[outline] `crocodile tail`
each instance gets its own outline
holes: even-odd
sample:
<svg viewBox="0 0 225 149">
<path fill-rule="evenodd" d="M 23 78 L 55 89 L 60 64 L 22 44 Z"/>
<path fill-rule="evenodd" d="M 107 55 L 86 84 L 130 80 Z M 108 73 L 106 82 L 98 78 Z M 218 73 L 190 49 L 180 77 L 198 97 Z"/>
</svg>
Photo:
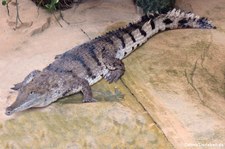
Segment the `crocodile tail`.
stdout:
<svg viewBox="0 0 225 149">
<path fill-rule="evenodd" d="M 112 43 L 116 43 L 116 48 L 114 49 L 118 49 L 116 52 L 116 58 L 121 59 L 125 58 L 127 56 L 144 43 L 150 38 L 156 34 L 163 31 L 173 29 L 193 28 L 206 29 L 211 29 L 216 28 L 207 18 L 201 17 L 189 12 L 187 13 L 180 10 L 174 9 L 166 14 L 158 14 L 156 13 L 152 14 L 148 14 L 141 17 L 141 19 L 135 22 L 131 23 L 123 28 L 110 32 L 100 38 L 110 43 L 109 39 L 113 40 L 115 42 L 111 42 Z"/>
<path fill-rule="evenodd" d="M 214 29 L 217 27 L 213 25 L 211 21 L 204 17 L 199 17 L 199 16 L 194 14 L 194 13 L 189 12 L 187 13 L 178 9 L 173 9 L 173 10 L 168 12 L 166 15 L 162 16 L 161 17 L 162 21 L 165 25 L 165 28 L 163 29 L 177 29 L 181 28 L 181 29 L 185 28 L 189 28 L 206 29 Z M 162 28 L 161 30 L 163 30 Z M 160 20 L 160 17 L 159 18 Z"/>
</svg>

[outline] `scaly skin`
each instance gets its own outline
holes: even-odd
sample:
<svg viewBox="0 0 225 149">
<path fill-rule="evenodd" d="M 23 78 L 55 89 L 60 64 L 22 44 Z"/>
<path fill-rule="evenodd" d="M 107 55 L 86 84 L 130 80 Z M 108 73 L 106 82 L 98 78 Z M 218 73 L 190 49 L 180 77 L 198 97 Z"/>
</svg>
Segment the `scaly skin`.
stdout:
<svg viewBox="0 0 225 149">
<path fill-rule="evenodd" d="M 91 85 L 104 78 L 110 83 L 115 82 L 124 74 L 125 68 L 122 59 L 127 56 L 144 43 L 151 37 L 157 33 L 167 30 L 172 29 L 192 28 L 207 29 L 216 28 L 205 18 L 201 18 L 191 13 L 182 12 L 174 9 L 166 14 L 152 14 L 143 16 L 140 20 L 135 23 L 131 23 L 125 27 L 108 33 L 76 47 L 60 55 L 56 55 L 55 61 L 41 71 L 36 70 L 30 73 L 22 82 L 15 85 L 12 89 L 19 91 L 16 101 L 6 109 L 6 115 L 10 115 L 16 112 L 22 111 L 34 107 L 43 107 L 48 105 L 60 98 L 66 96 L 76 93 L 80 91 L 83 93 L 83 102 L 89 102 L 96 101 L 92 96 Z"/>
</svg>

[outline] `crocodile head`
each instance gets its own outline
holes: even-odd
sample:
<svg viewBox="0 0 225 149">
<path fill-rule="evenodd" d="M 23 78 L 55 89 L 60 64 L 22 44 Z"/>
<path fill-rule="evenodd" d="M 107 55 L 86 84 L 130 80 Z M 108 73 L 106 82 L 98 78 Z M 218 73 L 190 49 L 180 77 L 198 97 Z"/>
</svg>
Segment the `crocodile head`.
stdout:
<svg viewBox="0 0 225 149">
<path fill-rule="evenodd" d="M 30 108 L 35 107 L 43 107 L 48 105 L 62 96 L 61 89 L 62 80 L 59 77 L 59 75 L 50 74 L 42 73 L 34 78 L 34 79 L 25 85 L 20 88 L 18 95 L 15 102 L 13 104 L 6 108 L 6 110 L 5 114 L 7 115 L 11 115 L 16 112 L 23 111 Z"/>
</svg>

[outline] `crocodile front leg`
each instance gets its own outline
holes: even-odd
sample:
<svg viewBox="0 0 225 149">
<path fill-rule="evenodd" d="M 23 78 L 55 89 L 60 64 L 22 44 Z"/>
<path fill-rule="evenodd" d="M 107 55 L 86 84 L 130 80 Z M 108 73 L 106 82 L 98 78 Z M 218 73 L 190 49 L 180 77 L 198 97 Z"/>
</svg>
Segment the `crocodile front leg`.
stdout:
<svg viewBox="0 0 225 149">
<path fill-rule="evenodd" d="M 90 86 L 87 80 L 83 79 L 82 78 L 80 83 L 81 87 L 81 91 L 83 94 L 83 98 L 82 102 L 86 103 L 87 102 L 95 102 L 96 101 L 93 97 L 92 91 Z"/>
<path fill-rule="evenodd" d="M 27 84 L 32 81 L 35 76 L 41 72 L 42 71 L 37 70 L 33 70 L 35 71 L 30 72 L 25 78 L 22 82 L 15 84 L 14 87 L 10 88 L 13 90 L 19 90 L 19 89 Z"/>
<path fill-rule="evenodd" d="M 94 102 L 96 101 L 93 97 L 92 91 L 90 86 L 87 80 L 76 76 L 73 76 L 73 80 L 71 80 L 68 82 L 66 82 L 72 85 L 68 85 L 67 89 L 64 93 L 63 96 L 67 96 L 78 92 L 81 91 L 83 95 L 83 99 L 82 102 Z M 67 80 L 68 77 L 65 77 L 67 78 L 63 78 Z"/>
</svg>

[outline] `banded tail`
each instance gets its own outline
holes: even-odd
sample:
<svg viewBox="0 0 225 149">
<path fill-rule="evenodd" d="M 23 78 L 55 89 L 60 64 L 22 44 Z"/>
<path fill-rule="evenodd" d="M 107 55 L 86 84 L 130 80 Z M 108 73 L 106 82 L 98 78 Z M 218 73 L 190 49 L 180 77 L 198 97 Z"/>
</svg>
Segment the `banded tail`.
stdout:
<svg viewBox="0 0 225 149">
<path fill-rule="evenodd" d="M 190 12 L 187 13 L 180 10 L 172 9 L 174 10 L 170 11 L 166 14 L 151 14 L 143 16 L 140 20 L 134 23 L 130 23 L 129 25 L 124 28 L 121 28 L 117 30 L 107 33 L 103 38 L 119 39 L 121 41 L 120 42 L 116 56 L 116 58 L 121 59 L 122 59 L 128 55 L 138 47 L 144 43 L 151 37 L 157 33 L 167 30 L 174 29 L 194 28 L 201 29 L 213 29 L 217 28 L 212 24 L 213 23 L 204 17 L 200 17 Z"/>
</svg>

